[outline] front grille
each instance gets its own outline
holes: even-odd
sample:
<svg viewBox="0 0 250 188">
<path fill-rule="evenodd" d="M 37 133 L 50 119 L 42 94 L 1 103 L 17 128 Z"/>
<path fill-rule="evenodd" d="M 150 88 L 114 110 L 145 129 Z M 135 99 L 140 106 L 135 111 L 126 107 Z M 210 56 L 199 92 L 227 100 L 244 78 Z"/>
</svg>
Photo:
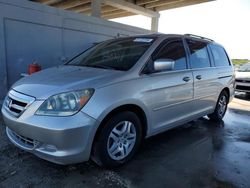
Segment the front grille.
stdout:
<svg viewBox="0 0 250 188">
<path fill-rule="evenodd" d="M 16 143 L 21 146 L 25 148 L 26 149 L 27 149 L 31 150 L 36 148 L 39 144 L 39 142 L 30 138 L 20 135 L 13 131 L 8 128 L 7 129 L 8 134 L 11 138 L 11 139 L 15 141 L 15 143 Z"/>
<path fill-rule="evenodd" d="M 246 86 L 238 85 L 237 84 L 236 89 L 241 90 L 249 90 L 250 92 L 250 86 Z"/>
<path fill-rule="evenodd" d="M 34 102 L 35 98 L 33 97 L 22 94 L 13 90 L 11 90 L 8 94 L 8 95 L 5 100 L 4 105 L 6 110 L 11 114 L 16 117 L 19 117 L 26 109 L 30 104 Z"/>
<path fill-rule="evenodd" d="M 250 80 L 244 80 L 237 79 L 234 81 L 238 82 L 245 83 L 250 83 Z"/>
</svg>

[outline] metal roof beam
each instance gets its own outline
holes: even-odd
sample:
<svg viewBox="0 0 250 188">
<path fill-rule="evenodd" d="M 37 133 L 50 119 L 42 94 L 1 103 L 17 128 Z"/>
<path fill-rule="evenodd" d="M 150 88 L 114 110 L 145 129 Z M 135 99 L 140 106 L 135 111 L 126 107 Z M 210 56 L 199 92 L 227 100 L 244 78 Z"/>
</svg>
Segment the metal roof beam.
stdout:
<svg viewBox="0 0 250 188">
<path fill-rule="evenodd" d="M 47 5 L 51 5 L 51 4 L 59 2 L 61 0 L 32 0 L 35 2 L 42 3 Z"/>
<path fill-rule="evenodd" d="M 52 5 L 56 7 L 58 8 L 67 9 L 68 9 L 84 4 L 88 3 L 92 0 L 67 0 L 65 1 L 60 2 Z"/>
<path fill-rule="evenodd" d="M 121 10 L 117 9 L 119 10 L 116 10 L 108 12 L 102 13 L 102 17 L 113 16 L 117 15 L 118 13 L 118 15 L 122 13 L 129 13 L 127 11 Z"/>
<path fill-rule="evenodd" d="M 183 2 L 179 2 L 168 4 L 162 5 L 154 8 L 158 11 L 161 11 L 170 9 L 183 7 L 186 6 L 193 5 L 201 3 L 210 2 L 215 0 L 190 0 L 188 1 Z"/>
<path fill-rule="evenodd" d="M 159 13 L 145 8 L 134 4 L 123 0 L 103 0 L 103 4 L 104 3 L 111 6 L 116 7 L 120 9 L 122 9 L 133 13 L 143 15 L 149 17 L 159 17 L 160 15 Z"/>
<path fill-rule="evenodd" d="M 162 0 L 160 1 L 154 2 L 146 4 L 145 7 L 146 8 L 154 8 L 160 6 L 169 5 L 167 4 L 172 4 L 181 3 L 179 2 L 183 3 L 185 1 L 183 0 Z"/>
<path fill-rule="evenodd" d="M 136 0 L 135 3 L 137 5 L 143 5 L 149 3 L 156 2 L 160 0 Z"/>
<path fill-rule="evenodd" d="M 101 11 L 102 13 L 111 12 L 109 11 L 120 10 L 118 8 L 107 5 L 103 5 L 105 6 L 102 6 Z"/>
<path fill-rule="evenodd" d="M 122 17 L 132 16 L 136 14 L 129 12 L 122 12 L 118 14 L 116 14 L 103 16 L 103 18 L 108 19 L 112 19 Z"/>
<path fill-rule="evenodd" d="M 85 3 L 87 4 L 83 4 L 72 8 L 70 8 L 67 10 L 73 11 L 79 13 L 79 12 L 83 12 L 83 11 L 91 9 L 91 3 Z"/>
</svg>

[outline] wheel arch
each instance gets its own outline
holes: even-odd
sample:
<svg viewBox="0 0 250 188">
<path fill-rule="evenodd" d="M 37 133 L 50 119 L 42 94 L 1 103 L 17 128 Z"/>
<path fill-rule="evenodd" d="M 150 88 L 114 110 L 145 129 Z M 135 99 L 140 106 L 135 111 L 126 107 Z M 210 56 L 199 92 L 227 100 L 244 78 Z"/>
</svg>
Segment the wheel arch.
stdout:
<svg viewBox="0 0 250 188">
<path fill-rule="evenodd" d="M 228 100 L 229 103 L 230 95 L 230 91 L 228 87 L 224 87 L 226 88 L 222 88 L 224 89 L 220 92 L 222 93 L 224 91 L 227 93 L 228 97 L 227 101 Z"/>
<path fill-rule="evenodd" d="M 142 128 L 142 135 L 143 139 L 147 134 L 148 128 L 148 122 L 146 114 L 143 109 L 139 106 L 135 104 L 123 104 L 125 105 L 121 105 L 113 109 L 108 113 L 105 116 L 101 121 L 100 125 L 98 127 L 94 137 L 93 144 L 98 137 L 103 127 L 112 116 L 121 112 L 129 111 L 134 113 L 137 115 L 141 122 Z"/>
</svg>

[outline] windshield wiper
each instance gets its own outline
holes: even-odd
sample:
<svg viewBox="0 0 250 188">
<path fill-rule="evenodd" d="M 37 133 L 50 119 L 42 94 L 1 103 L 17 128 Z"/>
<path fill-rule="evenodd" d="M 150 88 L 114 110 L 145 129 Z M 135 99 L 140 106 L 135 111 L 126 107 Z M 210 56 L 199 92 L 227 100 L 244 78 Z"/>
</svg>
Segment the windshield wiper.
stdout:
<svg viewBox="0 0 250 188">
<path fill-rule="evenodd" d="M 114 67 L 103 65 L 82 65 L 84 66 L 98 68 L 107 69 L 116 70 L 120 70 Z"/>
<path fill-rule="evenodd" d="M 108 66 L 102 65 L 87 65 L 85 66 L 97 68 L 109 69 L 113 69 L 113 68 Z"/>
<path fill-rule="evenodd" d="M 87 65 L 77 64 L 66 64 L 72 66 L 85 67 L 83 66 L 87 67 L 100 68 L 105 69 L 116 70 L 120 70 L 121 72 L 121 69 L 114 67 L 103 65 L 93 65 L 85 64 Z"/>
</svg>

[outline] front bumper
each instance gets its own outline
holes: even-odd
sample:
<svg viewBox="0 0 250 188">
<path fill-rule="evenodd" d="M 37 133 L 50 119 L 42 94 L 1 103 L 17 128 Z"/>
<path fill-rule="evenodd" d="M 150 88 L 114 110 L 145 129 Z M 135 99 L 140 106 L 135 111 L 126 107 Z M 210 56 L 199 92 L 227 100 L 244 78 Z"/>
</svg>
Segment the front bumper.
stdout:
<svg viewBox="0 0 250 188">
<path fill-rule="evenodd" d="M 36 155 L 39 157 L 52 162 L 60 164 L 69 164 L 81 162 L 89 160 L 92 144 L 96 130 L 99 122 L 94 119 L 86 114 L 82 112 L 77 113 L 76 115 L 65 117 L 38 116 L 31 113 L 28 108 L 18 119 L 12 115 L 3 107 L 2 111 L 4 123 L 6 124 L 6 132 L 11 142 L 20 148 Z M 42 102 L 35 101 L 31 106 L 41 106 L 36 103 L 41 103 Z"/>
<path fill-rule="evenodd" d="M 237 81 L 236 79 L 236 91 L 244 92 L 249 93 L 250 93 L 250 81 L 241 80 Z"/>
</svg>

